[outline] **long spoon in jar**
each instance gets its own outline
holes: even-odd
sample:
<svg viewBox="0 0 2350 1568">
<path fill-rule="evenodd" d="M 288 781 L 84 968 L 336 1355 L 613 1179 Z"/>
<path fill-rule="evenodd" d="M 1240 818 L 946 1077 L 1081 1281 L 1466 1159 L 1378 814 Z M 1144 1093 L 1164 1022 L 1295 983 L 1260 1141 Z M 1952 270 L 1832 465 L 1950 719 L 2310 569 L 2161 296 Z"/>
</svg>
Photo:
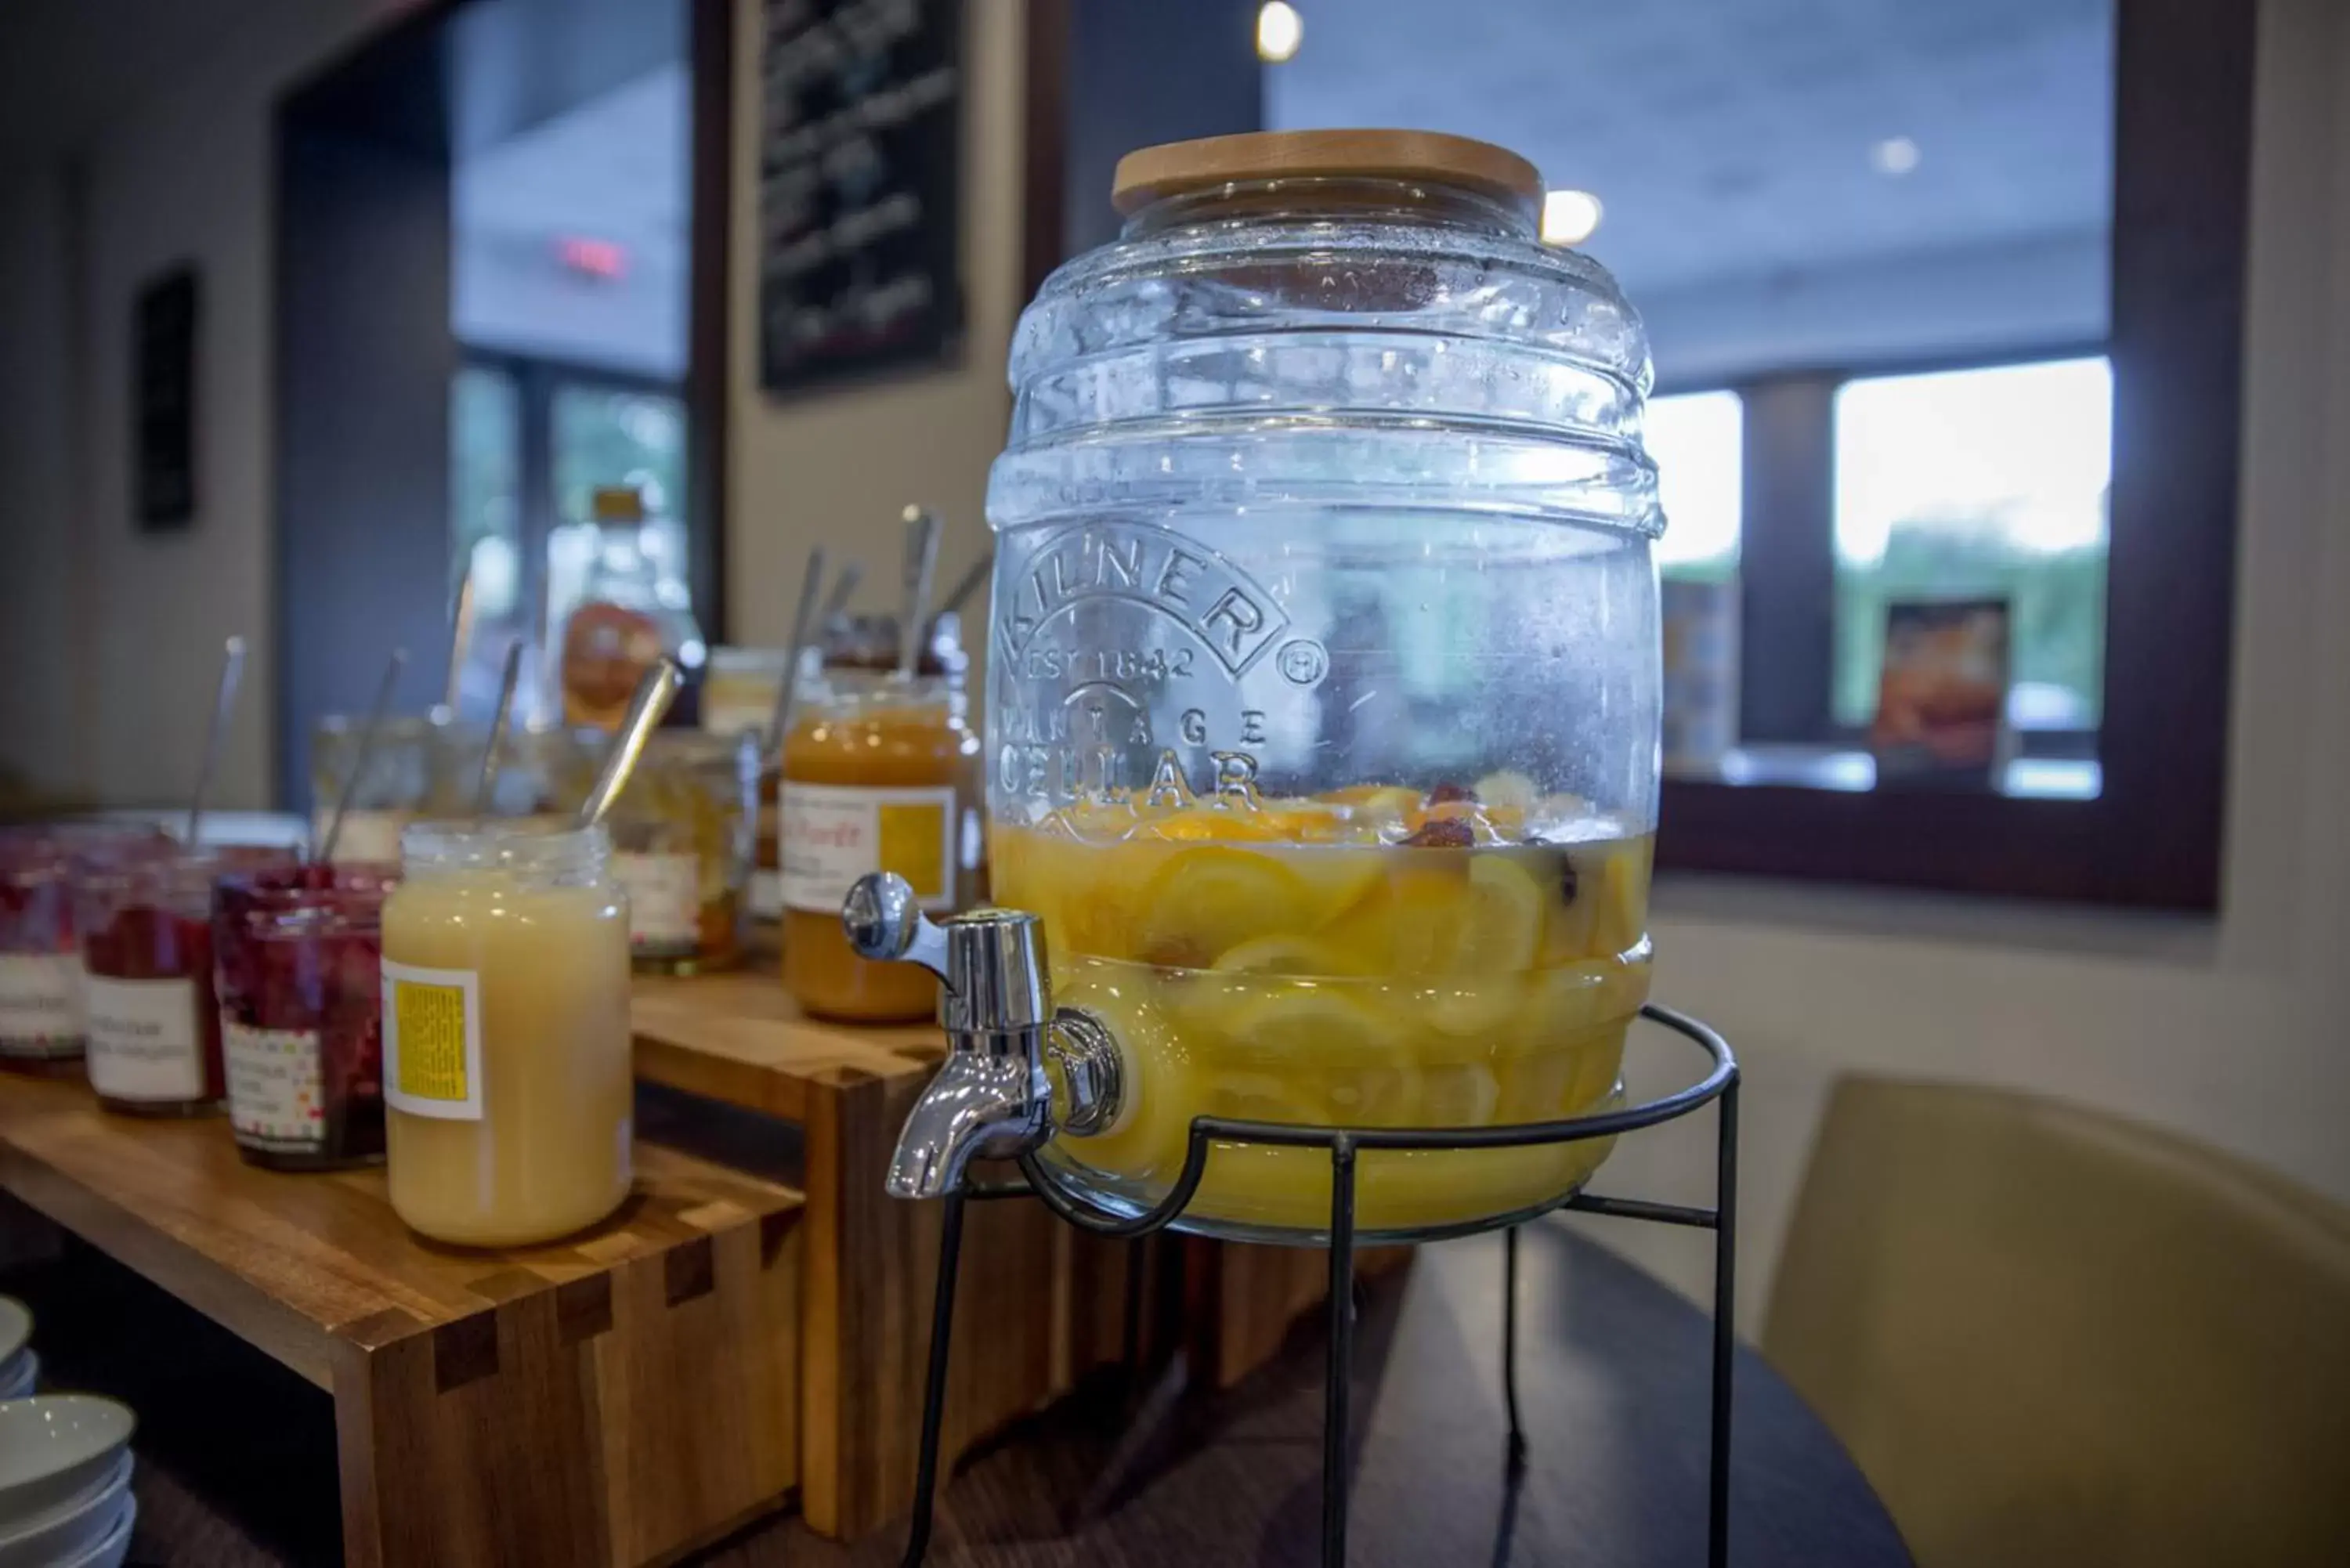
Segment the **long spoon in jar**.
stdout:
<svg viewBox="0 0 2350 1568">
<path fill-rule="evenodd" d="M 226 638 L 214 706 L 210 718 L 199 771 L 186 821 L 185 843 L 192 848 L 198 843 L 205 799 L 216 765 L 221 742 L 230 722 L 241 681 L 246 645 L 241 635 Z"/>
<path fill-rule="evenodd" d="M 845 612 L 849 600 L 861 582 L 863 568 L 860 561 L 851 560 L 844 566 L 831 590 L 826 597 L 816 624 L 820 628 L 829 625 L 833 619 Z"/>
<path fill-rule="evenodd" d="M 519 638 L 510 643 L 503 666 L 499 693 L 474 794 L 473 815 L 477 819 L 487 816 L 502 753 L 510 725 L 511 712 L 517 685 L 524 644 Z"/>
<path fill-rule="evenodd" d="M 475 616 L 475 584 L 470 566 L 459 587 L 453 613 L 452 640 L 448 662 L 443 706 L 452 716 L 459 711 L 464 665 L 469 652 Z"/>
<path fill-rule="evenodd" d="M 331 865 L 351 802 L 364 778 L 380 730 L 387 715 L 396 685 L 409 658 L 405 649 L 394 649 L 359 735 L 350 771 L 338 792 L 328 826 L 312 858 L 315 864 Z"/>
<path fill-rule="evenodd" d="M 771 757 L 779 753 L 785 736 L 795 692 L 801 652 L 809 639 L 827 562 L 826 553 L 820 545 L 810 550 L 786 648 L 787 660 L 781 673 L 775 701 L 765 740 L 764 754 Z M 862 571 L 852 563 L 847 573 Z"/>
<path fill-rule="evenodd" d="M 598 825 L 624 789 L 653 732 L 665 715 L 683 680 L 677 663 L 664 657 L 648 670 L 638 685 L 626 718 L 579 812 L 578 824 L 583 828 Z"/>
<path fill-rule="evenodd" d="M 936 614 L 958 613 L 987 579 L 993 563 L 993 550 L 985 552 L 969 567 L 964 575 L 941 601 Z"/>
<path fill-rule="evenodd" d="M 906 529 L 906 543 L 901 613 L 899 628 L 899 670 L 901 675 L 911 676 L 917 671 L 925 640 L 924 611 L 931 592 L 941 531 L 937 515 L 920 506 L 908 505 L 902 514 Z"/>
</svg>

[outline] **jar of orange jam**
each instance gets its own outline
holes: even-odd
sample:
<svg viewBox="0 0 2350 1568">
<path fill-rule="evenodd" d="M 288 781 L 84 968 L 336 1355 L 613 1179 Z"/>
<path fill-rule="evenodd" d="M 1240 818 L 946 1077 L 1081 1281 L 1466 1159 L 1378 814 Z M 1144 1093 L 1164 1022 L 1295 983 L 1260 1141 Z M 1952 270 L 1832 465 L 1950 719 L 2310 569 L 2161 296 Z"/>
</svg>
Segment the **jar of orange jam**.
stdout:
<svg viewBox="0 0 2350 1568">
<path fill-rule="evenodd" d="M 833 667 L 801 680 L 795 718 L 783 747 L 779 836 L 784 981 L 802 1007 L 812 1015 L 847 1022 L 914 1022 L 932 1015 L 936 981 L 916 966 L 868 961 L 852 953 L 840 925 L 841 902 L 858 877 L 876 871 L 893 871 L 912 884 L 926 912 L 951 912 L 972 900 L 981 852 L 977 780 L 980 738 L 969 726 L 962 681 L 951 677 Z"/>
</svg>

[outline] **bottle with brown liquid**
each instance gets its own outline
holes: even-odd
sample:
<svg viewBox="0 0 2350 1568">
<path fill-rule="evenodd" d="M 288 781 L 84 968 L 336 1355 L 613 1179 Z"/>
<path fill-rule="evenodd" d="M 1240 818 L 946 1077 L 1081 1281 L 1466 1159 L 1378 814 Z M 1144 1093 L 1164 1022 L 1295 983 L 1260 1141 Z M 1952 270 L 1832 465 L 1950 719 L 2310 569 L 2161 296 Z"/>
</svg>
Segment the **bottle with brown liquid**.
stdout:
<svg viewBox="0 0 2350 1568">
<path fill-rule="evenodd" d="M 783 906 L 783 974 L 786 987 L 809 1014 L 854 1023 L 912 1022 L 929 1018 L 935 1008 L 936 982 L 916 967 L 860 960 L 849 948 L 840 923 L 841 902 L 857 878 L 875 871 L 893 871 L 911 882 L 925 910 L 939 914 L 964 907 L 976 896 L 981 851 L 976 784 L 980 739 L 968 724 L 961 680 L 943 675 L 910 675 L 836 666 L 804 682 L 783 752 L 779 842 Z"/>
<path fill-rule="evenodd" d="M 642 677 L 665 654 L 691 670 L 698 669 L 704 654 L 700 632 L 690 607 L 673 585 L 666 585 L 647 544 L 647 514 L 642 493 L 633 486 L 599 487 L 592 494 L 597 548 L 577 605 L 562 620 L 554 649 L 564 724 L 617 731 Z"/>
</svg>

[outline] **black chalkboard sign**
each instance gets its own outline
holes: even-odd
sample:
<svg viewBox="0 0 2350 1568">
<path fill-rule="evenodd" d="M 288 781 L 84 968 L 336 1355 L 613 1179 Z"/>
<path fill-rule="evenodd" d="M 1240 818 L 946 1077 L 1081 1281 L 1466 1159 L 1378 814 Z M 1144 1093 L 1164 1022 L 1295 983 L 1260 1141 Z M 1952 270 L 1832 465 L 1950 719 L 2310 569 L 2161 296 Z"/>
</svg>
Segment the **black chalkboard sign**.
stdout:
<svg viewBox="0 0 2350 1568">
<path fill-rule="evenodd" d="M 964 5 L 960 0 L 766 0 L 764 14 L 759 320 L 762 385 L 770 391 L 797 390 L 889 367 L 946 360 L 956 353 L 964 319 L 959 248 Z"/>
<path fill-rule="evenodd" d="M 183 265 L 148 283 L 138 293 L 134 328 L 134 501 L 137 522 L 142 531 L 158 532 L 185 527 L 193 517 L 196 502 L 194 454 L 195 351 L 198 303 L 196 275 Z"/>
</svg>

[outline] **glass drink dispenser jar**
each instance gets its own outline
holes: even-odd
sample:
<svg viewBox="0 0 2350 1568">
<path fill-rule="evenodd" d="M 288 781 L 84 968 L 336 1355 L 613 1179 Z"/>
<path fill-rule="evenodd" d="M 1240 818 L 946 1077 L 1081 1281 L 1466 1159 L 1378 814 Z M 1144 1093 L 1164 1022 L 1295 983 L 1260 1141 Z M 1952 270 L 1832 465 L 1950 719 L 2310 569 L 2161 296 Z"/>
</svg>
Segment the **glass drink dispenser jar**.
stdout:
<svg viewBox="0 0 2350 1568">
<path fill-rule="evenodd" d="M 929 927 L 878 879 L 853 893 L 847 920 L 861 949 L 959 971 L 941 1008 L 958 1049 L 908 1126 L 891 1186 L 910 1196 L 944 1188 L 970 1156 L 1035 1146 L 1062 1184 L 1102 1208 L 1133 1215 L 1168 1196 L 1199 1115 L 1322 1127 L 1462 1128 L 1557 1120 L 1617 1104 L 1625 1033 L 1648 990 L 1647 909 L 1660 721 L 1655 472 L 1641 445 L 1649 360 L 1640 323 L 1600 265 L 1536 240 L 1539 176 L 1512 153 L 1453 137 L 1385 131 L 1258 134 L 1156 148 L 1126 158 L 1116 179 L 1122 237 L 1059 268 L 1022 318 L 1011 354 L 1014 423 L 987 498 L 997 537 L 985 720 L 993 898 L 1037 921 L 986 911 Z M 1430 1235 L 1549 1206 L 1578 1188 L 1608 1150 L 1580 1142 L 1474 1150 L 1365 1150 L 1359 1162 L 1358 1223 L 1366 1235 Z M 1180 1223 L 1213 1234 L 1295 1241 L 1327 1229 L 1331 1160 L 1323 1148 L 1219 1145 Z"/>
</svg>

